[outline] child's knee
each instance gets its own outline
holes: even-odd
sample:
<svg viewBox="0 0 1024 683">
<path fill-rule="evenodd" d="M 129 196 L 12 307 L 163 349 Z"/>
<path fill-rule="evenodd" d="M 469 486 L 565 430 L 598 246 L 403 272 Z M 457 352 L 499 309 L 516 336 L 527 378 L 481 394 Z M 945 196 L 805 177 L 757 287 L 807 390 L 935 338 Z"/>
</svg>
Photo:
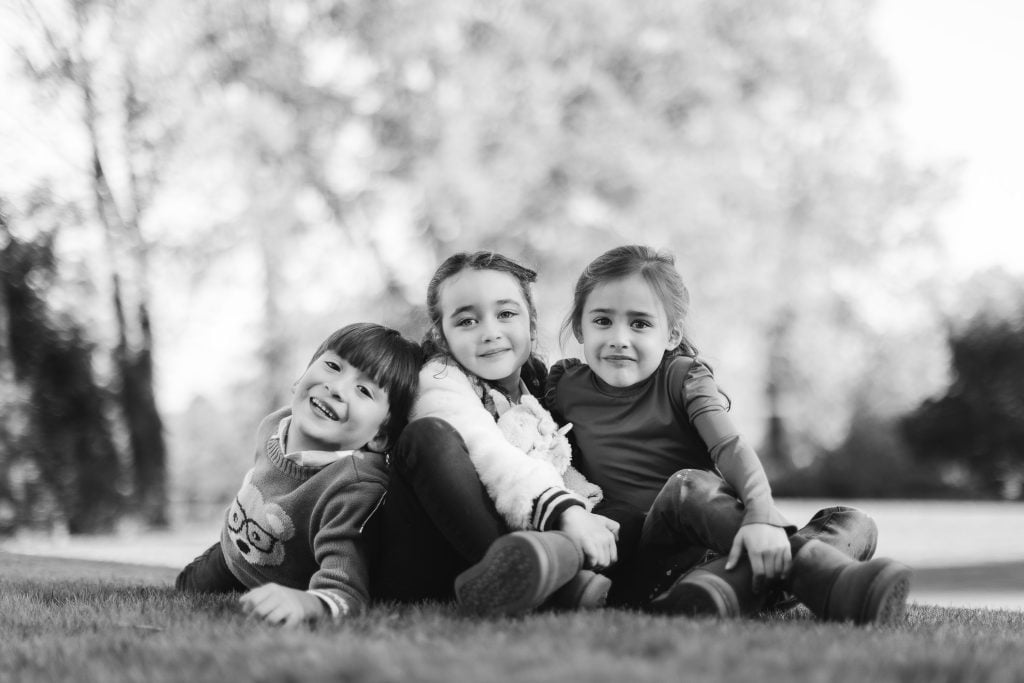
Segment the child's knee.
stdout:
<svg viewBox="0 0 1024 683">
<path fill-rule="evenodd" d="M 658 497 L 665 497 L 671 500 L 673 507 L 679 508 L 694 507 L 702 508 L 721 486 L 721 480 L 713 473 L 702 470 L 690 469 L 682 469 L 673 474 L 666 483 Z"/>
<path fill-rule="evenodd" d="M 393 462 L 400 467 L 413 467 L 420 463 L 431 462 L 444 457 L 454 449 L 466 450 L 465 444 L 460 434 L 445 420 L 433 417 L 416 418 L 407 424 L 391 454 Z"/>
</svg>

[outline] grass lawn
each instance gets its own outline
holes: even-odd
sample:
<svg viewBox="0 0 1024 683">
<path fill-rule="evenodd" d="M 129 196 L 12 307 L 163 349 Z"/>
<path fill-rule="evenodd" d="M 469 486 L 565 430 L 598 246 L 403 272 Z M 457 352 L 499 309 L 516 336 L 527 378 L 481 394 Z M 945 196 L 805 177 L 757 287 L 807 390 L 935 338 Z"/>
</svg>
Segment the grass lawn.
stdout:
<svg viewBox="0 0 1024 683">
<path fill-rule="evenodd" d="M 175 570 L 122 564 L 37 557 L 0 552 L 0 681 L 188 681 L 588 681 L 872 681 L 1024 681 L 1024 612 L 911 606 L 905 626 L 881 629 L 817 623 L 802 608 L 764 621 L 722 621 L 658 617 L 627 611 L 609 610 L 593 613 L 541 613 L 518 619 L 489 620 L 461 617 L 449 606 L 377 607 L 368 615 L 341 625 L 282 630 L 246 621 L 235 608 L 233 598 L 177 595 L 171 587 Z"/>
</svg>

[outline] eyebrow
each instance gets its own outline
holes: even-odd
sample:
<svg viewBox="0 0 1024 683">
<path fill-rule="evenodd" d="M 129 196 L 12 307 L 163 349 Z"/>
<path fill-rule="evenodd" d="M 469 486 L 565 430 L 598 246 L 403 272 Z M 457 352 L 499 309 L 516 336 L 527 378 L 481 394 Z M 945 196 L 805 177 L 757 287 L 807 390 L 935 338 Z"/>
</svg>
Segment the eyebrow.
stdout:
<svg viewBox="0 0 1024 683">
<path fill-rule="evenodd" d="M 656 317 L 656 314 L 644 311 L 628 310 L 624 312 L 627 317 L 643 317 L 652 318 Z M 615 309 L 605 308 L 594 308 L 587 311 L 588 314 L 613 314 L 619 312 Z"/>
<path fill-rule="evenodd" d="M 465 312 L 476 312 L 476 305 L 466 305 L 456 309 L 450 314 L 449 318 L 453 318 Z M 514 299 L 501 299 L 495 301 L 494 304 L 498 306 L 507 306 L 512 305 L 518 308 L 521 308 L 521 303 Z"/>
</svg>

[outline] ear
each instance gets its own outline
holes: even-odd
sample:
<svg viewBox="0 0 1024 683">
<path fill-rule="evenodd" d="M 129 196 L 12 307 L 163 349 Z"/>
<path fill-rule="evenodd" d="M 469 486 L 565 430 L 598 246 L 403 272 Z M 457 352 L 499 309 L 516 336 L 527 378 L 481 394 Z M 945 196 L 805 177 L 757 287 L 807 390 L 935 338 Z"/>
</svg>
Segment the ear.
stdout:
<svg viewBox="0 0 1024 683">
<path fill-rule="evenodd" d="M 389 444 L 385 429 L 382 427 L 376 436 L 367 443 L 366 449 L 375 453 L 386 453 Z"/>
<path fill-rule="evenodd" d="M 671 350 L 676 348 L 682 340 L 682 331 L 680 325 L 675 325 L 670 333 L 666 347 L 666 350 Z"/>
</svg>

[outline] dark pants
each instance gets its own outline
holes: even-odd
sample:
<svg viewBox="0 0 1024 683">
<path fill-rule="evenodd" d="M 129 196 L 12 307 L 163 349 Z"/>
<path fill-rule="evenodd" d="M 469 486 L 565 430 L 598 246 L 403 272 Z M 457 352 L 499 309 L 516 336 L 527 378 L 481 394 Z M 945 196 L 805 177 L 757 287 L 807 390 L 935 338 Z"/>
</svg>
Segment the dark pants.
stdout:
<svg viewBox="0 0 1024 683">
<path fill-rule="evenodd" d="M 435 418 L 421 418 L 410 423 L 404 430 L 391 454 L 389 467 L 390 481 L 379 524 L 379 552 L 371 568 L 371 595 L 378 600 L 416 601 L 426 599 L 453 599 L 453 580 L 461 572 L 481 559 L 491 544 L 509 530 L 480 481 L 462 437 L 445 421 Z"/>
<path fill-rule="evenodd" d="M 733 489 L 714 472 L 687 469 L 675 473 L 664 486 L 645 516 L 613 510 L 611 516 L 618 514 L 630 524 L 627 537 L 620 532 L 620 546 L 625 542 L 624 561 L 609 573 L 614 582 L 608 603 L 642 607 L 668 587 L 676 577 L 710 557 L 728 554 L 735 536 L 743 522 L 744 507 Z M 786 528 L 794 555 L 807 540 L 816 539 L 833 546 L 855 559 L 867 559 L 873 555 L 877 542 L 877 529 L 873 520 L 861 510 L 844 505 L 819 510 L 805 526 L 798 530 L 794 527 Z"/>
<path fill-rule="evenodd" d="M 221 547 L 219 542 L 214 544 L 181 571 L 175 581 L 175 588 L 182 591 L 206 593 L 224 593 L 247 590 L 246 586 L 239 581 L 227 567 Z"/>
</svg>

